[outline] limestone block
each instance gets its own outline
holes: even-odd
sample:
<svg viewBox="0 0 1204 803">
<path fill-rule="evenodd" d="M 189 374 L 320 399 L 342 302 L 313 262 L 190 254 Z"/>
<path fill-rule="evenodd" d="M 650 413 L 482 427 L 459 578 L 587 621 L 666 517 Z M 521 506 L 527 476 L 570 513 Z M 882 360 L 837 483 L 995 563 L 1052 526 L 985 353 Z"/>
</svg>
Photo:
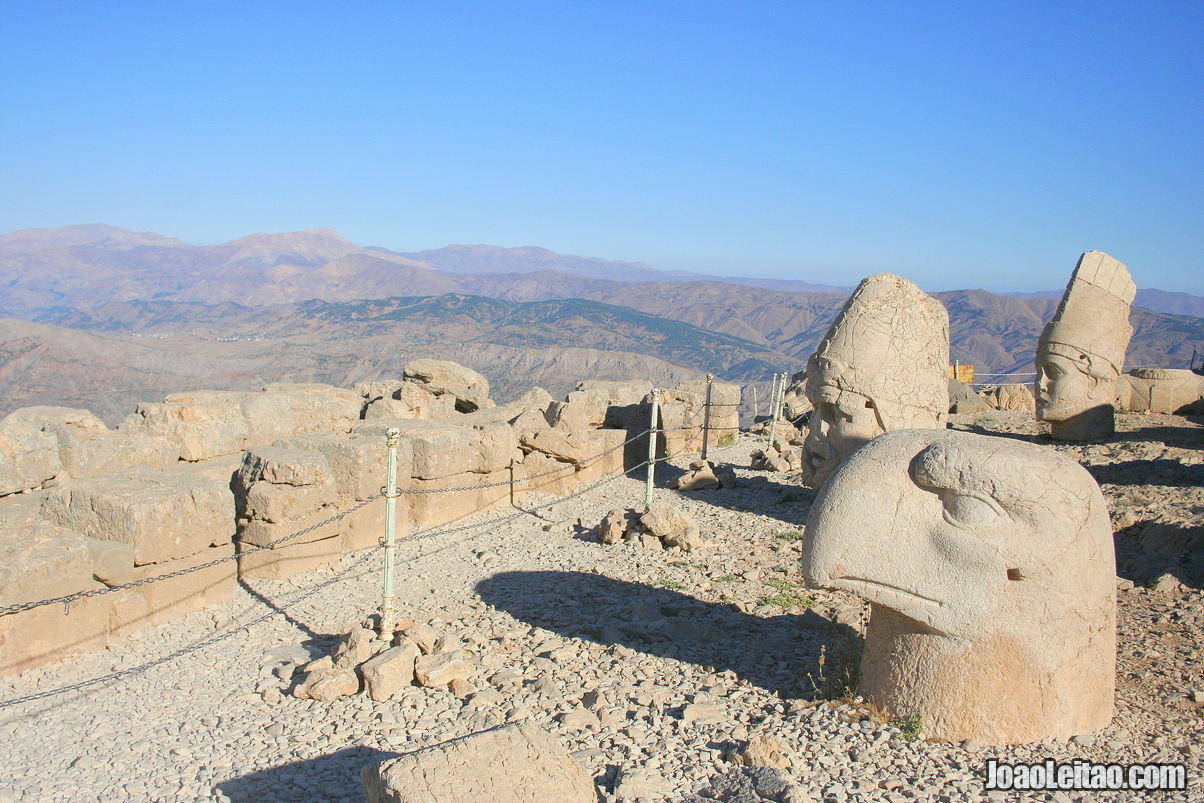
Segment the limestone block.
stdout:
<svg viewBox="0 0 1204 803">
<path fill-rule="evenodd" d="M 57 444 L 61 466 L 66 475 L 73 478 L 87 477 L 123 468 L 132 464 L 136 455 L 129 450 L 115 432 L 109 430 L 100 419 L 88 410 L 53 406 L 21 408 L 12 415 L 18 419 L 23 419 L 30 425 L 53 437 Z"/>
<path fill-rule="evenodd" d="M 0 606 L 57 597 L 94 587 L 92 555 L 88 548 L 88 539 L 66 528 L 30 515 L 13 516 L 5 514 L 3 502 L 0 502 Z"/>
<path fill-rule="evenodd" d="M 467 799 L 495 803 L 596 803 L 598 795 L 591 775 L 574 762 L 565 749 L 551 736 L 529 722 L 509 724 L 404 754 L 361 771 L 367 803 L 461 803 Z"/>
<path fill-rule="evenodd" d="M 266 444 L 294 434 L 329 430 L 346 431 L 352 423 L 359 420 L 362 405 L 361 398 L 354 390 L 316 383 L 272 383 L 267 385 L 262 393 L 245 394 L 242 405 L 248 424 L 248 445 Z"/>
<path fill-rule="evenodd" d="M 132 439 L 157 440 L 168 444 L 174 458 L 187 461 L 198 461 L 220 456 L 240 453 L 248 443 L 249 425 L 241 403 L 250 393 L 227 391 L 200 391 L 194 393 L 169 395 L 163 403 L 144 403 L 137 406 L 134 414 L 126 418 L 118 431 Z"/>
<path fill-rule="evenodd" d="M 944 428 L 950 406 L 948 393 L 949 319 L 944 306 L 905 278 L 885 273 L 866 277 L 851 296 L 809 360 L 806 370 L 806 394 L 813 407 L 804 444 L 803 481 L 813 488 L 821 487 L 833 470 L 849 453 L 882 433 L 897 429 Z"/>
<path fill-rule="evenodd" d="M 296 436 L 278 441 L 272 445 L 283 448 L 319 452 L 326 458 L 340 500 L 363 500 L 375 495 L 385 485 L 387 453 L 384 427 L 380 427 L 379 435 L 366 431 L 355 434 L 311 434 Z M 398 447 L 398 488 L 408 487 L 412 466 L 412 448 L 409 440 L 400 440 Z"/>
<path fill-rule="evenodd" d="M 111 597 L 120 596 L 115 594 L 82 599 L 73 603 L 65 615 L 63 605 L 50 605 L 0 617 L 0 675 L 15 673 L 53 661 L 72 654 L 102 648 L 109 639 L 111 616 L 113 608 Z M 92 582 L 75 591 L 99 589 L 103 587 L 99 582 Z"/>
<path fill-rule="evenodd" d="M 322 507 L 299 519 L 288 519 L 277 522 L 267 521 L 259 519 L 243 519 L 238 522 L 238 541 L 251 546 L 263 546 L 276 541 L 290 534 L 320 524 L 340 512 L 332 507 Z M 345 518 L 319 527 L 313 531 L 289 540 L 285 543 L 300 543 L 317 541 L 335 537 L 342 537 L 346 532 L 348 526 Z"/>
<path fill-rule="evenodd" d="M 577 396 L 579 400 L 563 402 L 554 401 L 549 406 L 546 417 L 552 427 L 569 431 L 587 431 L 601 426 L 605 420 L 607 406 L 604 400 L 581 392 L 569 393 L 570 398 Z"/>
<path fill-rule="evenodd" d="M 1107 437 L 1114 432 L 1114 407 L 1116 386 L 1132 331 L 1129 321 L 1130 305 L 1135 296 L 1136 287 L 1125 265 L 1103 252 L 1090 251 L 1081 255 L 1054 316 L 1047 324 L 1038 342 L 1036 357 L 1037 378 L 1034 384 L 1037 418 L 1050 423 L 1052 437 L 1061 440 L 1085 440 Z"/>
<path fill-rule="evenodd" d="M 57 440 L 52 433 L 45 431 L 36 412 L 39 408 L 21 408 L 0 419 L 0 496 L 38 487 L 63 471 Z"/>
<path fill-rule="evenodd" d="M 962 415 L 983 412 L 990 409 L 987 404 L 974 390 L 971 386 L 951 377 L 948 381 L 949 397 L 949 412 Z"/>
<path fill-rule="evenodd" d="M 1134 396 L 1140 392 L 1139 407 L 1141 411 L 1170 414 L 1186 412 L 1189 407 L 1204 397 L 1204 377 L 1186 369 L 1159 369 L 1135 369 L 1127 376 L 1132 380 L 1137 380 L 1132 384 Z M 1135 403 L 1130 409 L 1138 407 Z"/>
<path fill-rule="evenodd" d="M 138 624 L 162 624 L 232 596 L 237 589 L 237 567 L 234 560 L 224 560 L 216 565 L 166 580 L 146 584 L 132 591 L 146 601 L 146 621 Z M 131 580 L 136 581 L 202 565 L 220 559 L 231 558 L 234 554 L 234 544 L 204 548 L 192 555 L 167 562 L 135 567 L 132 571 Z"/>
<path fill-rule="evenodd" d="M 206 547 L 229 542 L 235 531 L 235 509 L 230 487 L 237 461 L 228 459 L 154 469 L 134 468 L 109 478 L 93 478 L 71 482 L 50 492 L 42 502 L 42 513 L 47 519 L 89 537 L 133 544 L 136 565 L 161 562 L 194 554 Z"/>
<path fill-rule="evenodd" d="M 261 480 L 277 485 L 310 486 L 332 481 L 332 473 L 325 455 L 316 450 L 288 449 L 276 447 L 258 446 L 244 452 L 235 480 L 235 487 L 245 494 L 253 484 Z"/>
<path fill-rule="evenodd" d="M 640 527 L 645 533 L 658 537 L 667 547 L 678 547 L 685 551 L 691 551 L 702 546 L 703 542 L 697 524 L 689 517 L 675 508 L 665 503 L 653 503 L 648 510 L 640 516 Z"/>
<path fill-rule="evenodd" d="M 319 484 L 299 486 L 274 484 L 264 480 L 256 482 L 248 489 L 243 509 L 240 513 L 249 518 L 275 523 L 289 523 L 309 517 L 323 508 L 336 502 L 337 496 L 333 481 L 329 479 Z"/>
<path fill-rule="evenodd" d="M 803 573 L 810 586 L 847 590 L 868 599 L 872 607 L 860 672 L 860 693 L 888 717 L 920 716 L 925 737 L 956 741 L 974 739 L 985 744 L 1008 744 L 1063 739 L 1108 727 L 1113 713 L 1115 661 L 1115 566 L 1112 534 L 1105 500 L 1094 480 L 1076 461 L 1053 450 L 1021 441 L 946 430 L 907 430 L 884 434 L 852 454 L 834 473 L 811 507 L 803 556 Z"/>
<path fill-rule="evenodd" d="M 410 490 L 424 492 L 405 495 L 404 499 L 409 502 L 411 523 L 413 527 L 424 529 L 455 521 L 476 512 L 494 510 L 508 505 L 510 490 L 509 482 L 510 474 L 508 469 L 489 474 L 469 473 L 443 477 L 435 480 L 413 479 Z"/>
<path fill-rule="evenodd" d="M 134 550 L 132 544 L 88 538 L 84 538 L 92 564 L 92 573 L 96 579 L 109 586 L 124 584 L 132 579 L 134 567 Z"/>
<path fill-rule="evenodd" d="M 515 489 L 516 497 L 523 497 L 532 493 L 563 495 L 576 485 L 575 476 L 576 472 L 573 464 L 560 461 L 549 455 L 539 451 L 530 451 L 515 467 Z"/>
<path fill-rule="evenodd" d="M 478 427 L 460 425 L 450 422 L 432 422 L 417 420 L 390 420 L 381 422 L 362 422 L 353 429 L 357 435 L 380 431 L 384 428 L 395 427 L 400 430 L 402 440 L 409 443 L 412 456 L 411 475 L 416 478 L 433 480 L 469 472 L 488 473 L 509 465 L 510 460 L 520 458 L 513 429 L 505 424 L 489 424 Z"/>
<path fill-rule="evenodd" d="M 391 699 L 396 692 L 412 683 L 415 677 L 415 662 L 421 653 L 416 645 L 407 640 L 401 645 L 390 648 L 372 658 L 362 665 L 361 671 L 369 697 L 377 702 Z"/>
<path fill-rule="evenodd" d="M 411 360 L 405 367 L 404 375 L 407 379 L 422 385 L 426 390 L 437 395 L 454 396 L 456 409 L 461 412 L 471 412 L 493 405 L 489 398 L 489 382 L 478 373 L 454 362 L 428 359 Z"/>
<path fill-rule="evenodd" d="M 274 548 L 251 552 L 252 544 L 239 544 L 238 572 L 240 577 L 249 580 L 275 580 L 286 579 L 300 573 L 316 568 L 339 558 L 343 553 L 343 537 L 338 533 L 320 540 L 296 542 L 291 541 Z"/>
</svg>

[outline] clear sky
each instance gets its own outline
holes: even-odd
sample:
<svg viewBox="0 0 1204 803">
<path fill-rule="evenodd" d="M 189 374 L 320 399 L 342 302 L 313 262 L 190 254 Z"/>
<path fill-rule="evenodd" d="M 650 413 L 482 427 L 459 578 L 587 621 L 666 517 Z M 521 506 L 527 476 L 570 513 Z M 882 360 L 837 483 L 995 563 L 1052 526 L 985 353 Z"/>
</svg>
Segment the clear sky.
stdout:
<svg viewBox="0 0 1204 803">
<path fill-rule="evenodd" d="M 0 231 L 97 221 L 211 244 L 253 232 L 330 226 L 357 243 L 409 251 L 460 243 L 542 246 L 567 253 L 647 262 L 658 268 L 848 284 L 881 269 L 904 274 L 927 288 L 1047 289 L 1063 286 L 1080 251 L 1101 248 L 1130 265 L 1139 286 L 1204 293 L 1204 68 L 1204 2 L 837 2 L 621 3 L 289 2 L 21 3 L 0 0 Z"/>
</svg>

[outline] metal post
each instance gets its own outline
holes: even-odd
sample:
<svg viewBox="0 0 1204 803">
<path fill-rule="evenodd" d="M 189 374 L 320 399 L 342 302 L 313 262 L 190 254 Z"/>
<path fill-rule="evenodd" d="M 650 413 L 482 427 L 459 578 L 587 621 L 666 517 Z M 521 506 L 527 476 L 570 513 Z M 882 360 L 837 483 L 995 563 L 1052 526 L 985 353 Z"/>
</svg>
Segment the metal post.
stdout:
<svg viewBox="0 0 1204 803">
<path fill-rule="evenodd" d="M 751 389 L 753 413 L 753 418 L 754 424 L 759 412 L 759 406 L 757 396 L 757 390 L 754 384 Z"/>
<path fill-rule="evenodd" d="M 652 495 L 654 479 L 654 471 L 656 459 L 660 390 L 654 387 L 651 392 L 651 419 L 649 436 L 648 460 L 645 499 L 645 507 L 646 511 L 650 508 L 652 501 Z"/>
<path fill-rule="evenodd" d="M 779 375 L 775 372 L 774 377 L 773 396 L 771 400 L 770 411 L 770 419 L 769 438 L 768 442 L 769 448 L 773 446 L 776 434 L 776 426 L 779 412 L 778 408 L 779 396 Z M 784 373 L 782 384 L 784 389 Z"/>
<path fill-rule="evenodd" d="M 394 584 L 396 540 L 396 500 L 400 494 L 396 486 L 397 478 L 397 454 L 400 432 L 399 428 L 389 428 L 386 433 L 386 443 L 388 451 L 387 464 L 387 483 L 385 487 L 385 506 L 384 577 L 383 601 L 381 610 L 380 633 L 383 638 L 391 639 L 395 623 Z"/>
<path fill-rule="evenodd" d="M 714 376 L 711 374 L 706 374 L 706 386 L 703 431 L 703 437 L 701 455 L 703 461 L 707 460 L 711 412 L 712 396 Z"/>
</svg>

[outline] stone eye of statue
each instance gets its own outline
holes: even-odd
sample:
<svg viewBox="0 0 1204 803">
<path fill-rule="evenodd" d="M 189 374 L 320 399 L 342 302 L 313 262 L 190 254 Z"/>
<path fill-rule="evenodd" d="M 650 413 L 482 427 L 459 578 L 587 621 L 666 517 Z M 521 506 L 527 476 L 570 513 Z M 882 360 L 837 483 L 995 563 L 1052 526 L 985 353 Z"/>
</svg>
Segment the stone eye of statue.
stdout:
<svg viewBox="0 0 1204 803">
<path fill-rule="evenodd" d="M 989 525 L 1002 515 L 998 507 L 988 499 L 973 495 L 948 492 L 942 494 L 944 520 L 954 526 L 965 529 L 976 529 Z"/>
</svg>

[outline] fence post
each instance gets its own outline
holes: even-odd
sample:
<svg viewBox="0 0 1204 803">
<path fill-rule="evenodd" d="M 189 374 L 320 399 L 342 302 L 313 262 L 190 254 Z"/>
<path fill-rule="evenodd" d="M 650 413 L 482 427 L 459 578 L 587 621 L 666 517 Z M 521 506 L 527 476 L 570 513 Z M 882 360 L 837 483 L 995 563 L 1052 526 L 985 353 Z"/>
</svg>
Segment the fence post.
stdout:
<svg viewBox="0 0 1204 803">
<path fill-rule="evenodd" d="M 775 439 L 778 414 L 779 388 L 779 376 L 776 372 L 774 376 L 773 395 L 771 399 L 770 410 L 770 421 L 768 447 L 772 447 Z M 782 384 L 784 387 L 784 374 Z"/>
<path fill-rule="evenodd" d="M 755 424 L 757 416 L 759 415 L 759 408 L 757 396 L 757 390 L 755 384 L 751 386 L 751 390 L 753 414 L 753 423 Z"/>
<path fill-rule="evenodd" d="M 381 611 L 380 632 L 383 638 L 391 638 L 395 622 L 394 585 L 396 538 L 396 501 L 399 495 L 396 485 L 397 477 L 397 454 L 400 432 L 399 428 L 390 428 L 386 430 L 387 460 L 387 483 L 385 487 L 385 522 L 383 598 Z"/>
<path fill-rule="evenodd" d="M 645 495 L 645 511 L 651 508 L 654 478 L 654 471 L 656 460 L 656 455 L 660 390 L 654 387 L 651 392 L 651 418 L 649 436 L 648 460 Z"/>
<path fill-rule="evenodd" d="M 707 461 L 712 399 L 712 395 L 714 376 L 708 373 L 706 376 L 706 385 L 703 428 L 703 437 L 701 455 L 703 461 Z"/>
</svg>

